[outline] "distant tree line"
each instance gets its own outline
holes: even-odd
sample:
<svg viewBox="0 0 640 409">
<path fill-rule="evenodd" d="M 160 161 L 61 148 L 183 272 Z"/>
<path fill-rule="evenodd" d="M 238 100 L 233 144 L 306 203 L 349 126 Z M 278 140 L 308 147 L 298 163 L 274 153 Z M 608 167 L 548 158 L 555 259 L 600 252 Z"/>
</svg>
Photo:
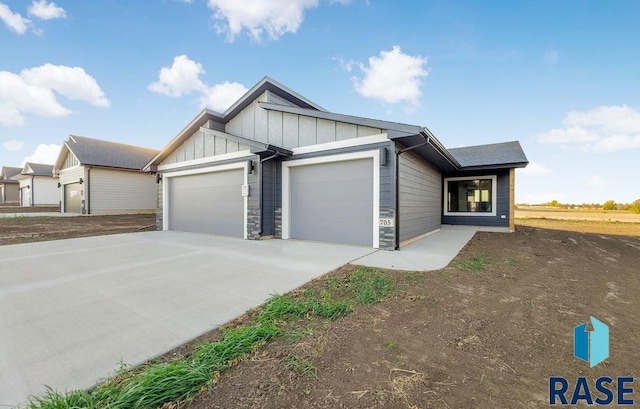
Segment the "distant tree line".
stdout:
<svg viewBox="0 0 640 409">
<path fill-rule="evenodd" d="M 608 200 L 602 204 L 598 203 L 583 203 L 579 204 L 561 203 L 559 201 L 555 200 L 545 203 L 533 205 L 521 203 L 516 206 L 534 206 L 549 207 L 561 209 L 567 209 L 604 210 L 615 210 L 632 211 L 633 213 L 640 214 L 640 199 L 638 199 L 630 203 L 618 203 L 613 200 Z"/>
</svg>

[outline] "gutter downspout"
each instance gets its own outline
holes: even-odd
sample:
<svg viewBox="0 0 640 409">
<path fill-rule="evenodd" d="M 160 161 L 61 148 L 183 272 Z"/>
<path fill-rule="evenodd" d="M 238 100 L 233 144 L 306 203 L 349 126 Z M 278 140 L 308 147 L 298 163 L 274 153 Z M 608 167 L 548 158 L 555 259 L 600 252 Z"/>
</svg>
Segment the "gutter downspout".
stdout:
<svg viewBox="0 0 640 409">
<path fill-rule="evenodd" d="M 34 191 L 34 177 L 32 174 L 31 178 L 30 191 L 30 207 L 34 207 L 34 200 L 35 196 Z"/>
<path fill-rule="evenodd" d="M 86 201 L 87 214 L 91 215 L 90 195 L 90 174 L 92 167 L 88 167 L 87 174 L 87 189 L 86 187 L 87 195 L 87 203 Z"/>
<path fill-rule="evenodd" d="M 428 144 L 430 139 L 428 135 L 426 136 L 421 133 L 419 135 L 423 137 L 423 142 L 409 147 L 406 147 L 396 152 L 395 171 L 395 181 L 396 185 L 395 194 L 395 202 L 396 206 L 395 217 L 395 250 L 399 250 L 400 246 L 399 224 L 400 206 L 399 202 L 400 198 L 399 190 L 400 190 L 399 164 L 400 156 L 403 153 L 419 148 Z"/>
<path fill-rule="evenodd" d="M 265 162 L 278 157 L 281 155 L 279 151 L 274 151 L 275 153 L 268 157 L 260 159 L 260 169 L 259 167 L 260 177 L 259 202 L 261 211 L 260 226 L 260 236 L 263 232 L 263 217 L 264 213 L 263 202 L 263 192 L 262 192 L 264 185 L 264 177 L 262 164 Z M 276 168 L 274 165 L 274 180 L 273 187 L 274 201 L 275 199 L 275 193 L 276 185 L 275 181 L 276 177 Z"/>
</svg>

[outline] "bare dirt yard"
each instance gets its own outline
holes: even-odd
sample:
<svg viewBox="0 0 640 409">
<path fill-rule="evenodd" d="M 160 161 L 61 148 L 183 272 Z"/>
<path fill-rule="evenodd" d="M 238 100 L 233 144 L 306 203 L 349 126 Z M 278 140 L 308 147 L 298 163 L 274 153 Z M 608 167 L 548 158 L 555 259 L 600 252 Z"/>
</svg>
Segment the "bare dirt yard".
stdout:
<svg viewBox="0 0 640 409">
<path fill-rule="evenodd" d="M 155 230 L 155 214 L 141 214 L 135 215 L 89 216 L 55 217 L 12 217 L 0 218 L 0 245 L 13 244 L 62 239 L 84 237 L 119 233 L 138 232 L 146 230 Z"/>
<path fill-rule="evenodd" d="M 478 233 L 447 268 L 429 273 L 403 272 L 382 272 L 389 280 L 392 290 L 386 298 L 371 306 L 358 306 L 347 316 L 332 321 L 309 317 L 286 325 L 285 334 L 262 346 L 229 370 L 216 375 L 214 384 L 204 389 L 188 407 L 192 409 L 221 408 L 548 408 L 548 381 L 550 376 L 563 376 L 574 383 L 577 376 L 585 376 L 593 382 L 598 376 L 635 376 L 637 381 L 640 371 L 637 352 L 640 348 L 640 273 L 640 237 L 584 233 L 519 226 L 514 234 Z M 610 327 L 610 358 L 590 370 L 588 364 L 573 357 L 573 328 L 589 320 L 592 314 Z M 306 288 L 321 290 L 359 268 L 346 266 L 339 270 L 308 284 Z M 220 334 L 213 332 L 168 355 L 164 359 L 188 355 L 196 343 L 216 338 Z M 251 322 L 251 313 L 235 323 Z"/>
</svg>

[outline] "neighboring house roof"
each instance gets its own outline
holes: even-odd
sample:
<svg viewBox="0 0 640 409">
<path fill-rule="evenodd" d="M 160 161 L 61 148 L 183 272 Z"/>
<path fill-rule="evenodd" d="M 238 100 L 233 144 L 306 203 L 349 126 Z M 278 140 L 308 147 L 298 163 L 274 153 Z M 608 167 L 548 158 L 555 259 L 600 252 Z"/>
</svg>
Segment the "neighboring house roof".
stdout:
<svg viewBox="0 0 640 409">
<path fill-rule="evenodd" d="M 12 178 L 17 175 L 19 175 L 22 170 L 22 168 L 15 167 L 3 166 L 0 171 L 0 183 L 18 183 L 18 181 L 13 179 Z"/>
<path fill-rule="evenodd" d="M 454 148 L 448 150 L 456 159 L 460 164 L 463 170 L 470 170 L 470 168 L 489 168 L 524 167 L 528 164 L 528 160 L 518 140 L 509 142 Z"/>
<path fill-rule="evenodd" d="M 146 163 L 158 153 L 158 150 L 142 147 L 108 141 L 72 135 L 65 141 L 54 167 L 58 172 L 61 167 L 67 152 L 69 152 L 75 156 L 81 165 L 88 166 L 95 166 L 124 169 L 141 170 Z"/>
<path fill-rule="evenodd" d="M 27 162 L 22 170 L 21 175 L 42 176 L 46 176 L 53 177 L 53 170 L 54 166 L 52 165 L 37 163 Z"/>
</svg>

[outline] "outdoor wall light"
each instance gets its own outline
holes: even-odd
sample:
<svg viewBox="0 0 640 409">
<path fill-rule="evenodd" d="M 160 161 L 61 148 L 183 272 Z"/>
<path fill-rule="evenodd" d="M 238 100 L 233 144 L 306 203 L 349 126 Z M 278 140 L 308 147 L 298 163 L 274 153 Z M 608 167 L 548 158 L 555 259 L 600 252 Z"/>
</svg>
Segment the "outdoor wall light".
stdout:
<svg viewBox="0 0 640 409">
<path fill-rule="evenodd" d="M 79 180 L 79 184 L 83 184 L 83 178 L 80 178 Z"/>
</svg>

